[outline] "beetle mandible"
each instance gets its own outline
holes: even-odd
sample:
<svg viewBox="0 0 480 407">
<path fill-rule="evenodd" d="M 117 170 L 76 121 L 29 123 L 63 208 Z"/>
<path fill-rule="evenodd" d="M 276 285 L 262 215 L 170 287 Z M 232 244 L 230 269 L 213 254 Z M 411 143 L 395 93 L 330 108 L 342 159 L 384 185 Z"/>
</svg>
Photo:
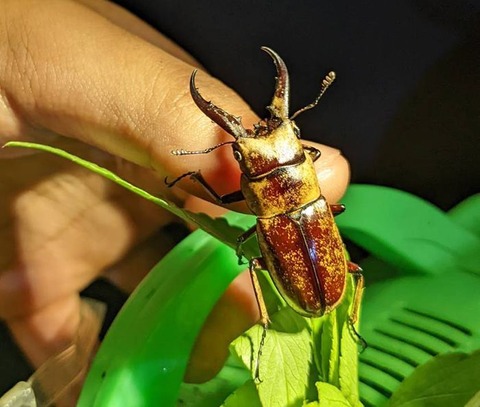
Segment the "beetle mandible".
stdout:
<svg viewBox="0 0 480 407">
<path fill-rule="evenodd" d="M 341 301 L 346 289 L 346 276 L 348 272 L 355 273 L 356 281 L 353 310 L 349 320 L 352 325 L 356 320 L 363 283 L 360 266 L 346 260 L 343 242 L 333 217 L 346 209 L 340 204 L 329 205 L 321 192 L 313 162 L 320 157 L 320 151 L 314 147 L 303 145 L 299 138 L 300 132 L 293 120 L 301 113 L 316 106 L 322 96 L 335 78 L 335 73 L 331 72 L 324 78 L 320 93 L 314 102 L 299 110 L 289 118 L 289 77 L 285 63 L 276 52 L 266 47 L 261 48 L 273 58 L 277 73 L 274 95 L 268 110 L 271 115 L 254 126 L 253 130 L 244 128 L 239 117 L 234 116 L 203 98 L 195 86 L 196 71 L 191 75 L 190 90 L 192 98 L 201 111 L 228 133 L 234 137 L 235 141 L 221 143 L 208 149 L 195 151 L 179 150 L 171 151 L 175 155 L 183 155 L 207 153 L 226 144 L 232 144 L 234 158 L 238 161 L 241 171 L 241 190 L 219 196 L 198 171 L 188 172 L 166 184 L 172 186 L 185 177 L 189 177 L 200 184 L 219 204 L 227 204 L 244 200 L 257 219 L 257 223 L 238 238 L 237 256 L 242 257 L 241 245 L 249 238 L 257 234 L 261 257 L 250 260 L 249 267 L 264 329 L 261 348 L 269 320 L 255 271 L 259 269 L 267 269 L 276 287 L 288 305 L 301 315 L 308 317 L 320 317 L 336 308 Z"/>
</svg>

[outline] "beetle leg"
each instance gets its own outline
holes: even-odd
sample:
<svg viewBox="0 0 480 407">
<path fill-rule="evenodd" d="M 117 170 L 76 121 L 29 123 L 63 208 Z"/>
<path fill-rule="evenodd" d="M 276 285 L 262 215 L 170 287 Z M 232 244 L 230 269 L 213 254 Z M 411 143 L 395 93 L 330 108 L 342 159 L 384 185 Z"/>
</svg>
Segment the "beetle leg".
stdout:
<svg viewBox="0 0 480 407">
<path fill-rule="evenodd" d="M 243 264 L 242 262 L 242 258 L 244 254 L 242 248 L 243 243 L 247 240 L 253 236 L 256 230 L 256 224 L 248 229 L 237 238 L 236 254 L 238 258 L 238 264 Z"/>
<path fill-rule="evenodd" d="M 361 349 L 359 353 L 363 353 L 363 352 L 368 346 L 368 344 L 364 338 L 360 335 L 350 317 L 347 321 L 348 327 L 350 331 L 350 333 L 354 338 L 356 340 L 357 344 L 360 344 Z"/>
<path fill-rule="evenodd" d="M 168 181 L 168 177 L 166 177 L 164 178 L 164 182 L 168 188 L 172 187 L 176 184 L 181 180 L 186 177 L 191 176 L 195 173 L 195 171 L 191 171 L 184 174 L 183 174 L 171 181 Z"/>
<path fill-rule="evenodd" d="M 314 163 L 321 155 L 321 151 L 318 149 L 314 147 L 307 145 L 303 145 L 304 150 L 306 150 L 310 156 Z"/>
<path fill-rule="evenodd" d="M 259 367 L 260 359 L 262 354 L 266 336 L 268 326 L 270 322 L 267 309 L 264 300 L 258 278 L 256 272 L 257 270 L 266 269 L 266 265 L 263 258 L 252 258 L 250 261 L 249 270 L 256 299 L 260 314 L 260 319 L 259 321 L 262 325 L 263 329 L 256 360 L 254 372 L 255 372 L 255 381 L 260 382 Z"/>
<path fill-rule="evenodd" d="M 209 194 L 219 204 L 228 204 L 241 201 L 245 199 L 241 190 L 235 191 L 231 193 L 220 195 L 213 189 L 203 177 L 200 171 L 191 171 L 184 174 L 169 182 L 165 178 L 165 182 L 168 187 L 172 187 L 173 186 L 182 179 L 186 177 L 190 177 L 194 181 L 198 182 Z"/>
<path fill-rule="evenodd" d="M 250 260 L 249 270 L 251 277 L 255 295 L 259 309 L 260 313 L 260 323 L 264 326 L 265 330 L 270 322 L 266 306 L 263 297 L 261 289 L 258 278 L 256 272 L 258 270 L 266 270 L 266 265 L 263 258 L 254 258 Z"/>
<path fill-rule="evenodd" d="M 355 263 L 349 261 L 347 262 L 348 272 L 354 276 L 355 280 L 355 287 L 352 312 L 350 318 L 354 324 L 357 321 L 358 317 L 358 312 L 361 300 L 364 283 L 364 279 L 361 273 L 363 271 L 361 267 Z"/>
<path fill-rule="evenodd" d="M 191 174 L 191 178 L 195 181 L 199 183 L 219 204 L 227 204 L 241 201 L 245 199 L 241 190 L 236 191 L 223 195 L 219 195 L 208 183 L 203 177 L 199 170 Z"/>
<path fill-rule="evenodd" d="M 358 317 L 358 313 L 361 301 L 364 285 L 364 278 L 361 272 L 363 271 L 361 267 L 355 263 L 347 261 L 348 272 L 352 274 L 355 280 L 354 297 L 353 299 L 352 312 L 349 318 L 349 323 L 352 330 L 355 336 L 360 343 L 362 347 L 362 351 L 367 347 L 367 343 L 365 340 L 357 331 L 354 324 L 357 322 Z"/>
<path fill-rule="evenodd" d="M 330 204 L 330 208 L 334 216 L 341 214 L 345 211 L 346 208 L 344 204 Z"/>
<path fill-rule="evenodd" d="M 363 269 L 357 264 L 353 262 L 349 261 L 347 262 L 348 272 L 352 274 L 357 274 L 363 277 L 361 273 L 362 273 Z M 363 288 L 363 285 L 362 286 Z"/>
</svg>

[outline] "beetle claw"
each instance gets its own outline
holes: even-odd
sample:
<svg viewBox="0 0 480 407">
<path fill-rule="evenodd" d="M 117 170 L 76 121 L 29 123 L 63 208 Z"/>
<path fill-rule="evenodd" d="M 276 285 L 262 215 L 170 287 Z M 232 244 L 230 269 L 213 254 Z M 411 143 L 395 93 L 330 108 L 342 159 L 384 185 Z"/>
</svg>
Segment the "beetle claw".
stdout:
<svg viewBox="0 0 480 407">
<path fill-rule="evenodd" d="M 197 171 L 190 171 L 176 178 L 171 181 L 168 181 L 168 176 L 164 178 L 164 181 L 167 187 L 172 187 L 181 180 L 186 177 L 191 177 L 197 173 L 199 172 Z"/>
<path fill-rule="evenodd" d="M 248 262 L 243 260 L 244 256 L 244 253 L 241 247 L 241 242 L 240 242 L 237 244 L 236 253 L 238 261 L 238 265 L 246 264 Z"/>
<path fill-rule="evenodd" d="M 243 252 L 237 252 L 238 265 L 243 265 L 248 263 L 249 262 L 244 260 L 244 256 Z"/>
<path fill-rule="evenodd" d="M 255 370 L 254 379 L 255 383 L 259 384 L 263 382 L 262 381 L 260 377 L 260 360 L 263 352 L 263 348 L 265 344 L 266 337 L 268 326 L 268 322 L 264 322 L 262 325 L 263 330 L 262 331 L 262 336 L 260 342 L 256 360 L 255 365 Z"/>
<path fill-rule="evenodd" d="M 243 259 L 243 255 L 239 255 L 241 256 L 238 256 L 238 265 L 244 265 L 248 263 L 248 261 L 244 261 Z"/>
<path fill-rule="evenodd" d="M 352 335 L 355 339 L 357 343 L 361 346 L 361 351 L 360 349 L 359 354 L 363 353 L 367 348 L 368 347 L 368 343 L 366 341 L 360 334 L 355 327 L 354 323 L 352 319 L 353 318 L 348 318 L 348 321 L 347 321 L 349 329 Z"/>
</svg>

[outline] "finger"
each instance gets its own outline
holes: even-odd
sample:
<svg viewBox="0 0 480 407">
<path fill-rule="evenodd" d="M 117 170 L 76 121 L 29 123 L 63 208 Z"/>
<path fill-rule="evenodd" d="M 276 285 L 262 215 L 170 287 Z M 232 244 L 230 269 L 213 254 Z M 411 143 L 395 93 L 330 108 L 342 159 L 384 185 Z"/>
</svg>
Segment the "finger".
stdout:
<svg viewBox="0 0 480 407">
<path fill-rule="evenodd" d="M 260 316 L 257 302 L 253 293 L 253 289 L 249 272 L 245 271 L 234 280 L 222 296 L 209 316 L 195 343 L 187 369 L 184 381 L 195 383 L 200 383 L 210 379 L 216 375 L 223 365 L 228 355 L 228 345 L 236 338 L 257 322 Z"/>
<path fill-rule="evenodd" d="M 154 204 L 136 196 L 102 177 L 60 158 L 45 153 L 31 157 L 0 161 L 0 193 L 1 199 L 0 227 L 0 318 L 10 318 L 28 314 L 67 294 L 81 290 L 104 270 L 124 257 L 133 246 L 146 239 L 164 224 L 171 222 L 173 215 L 163 212 Z M 98 151 L 90 151 L 83 145 L 69 141 L 68 148 L 89 158 L 94 156 L 107 168 L 113 165 L 111 157 Z M 128 179 L 133 177 L 148 189 L 155 179 L 148 180 L 144 170 L 130 164 L 119 172 Z"/>
<path fill-rule="evenodd" d="M 188 234 L 188 230 L 182 225 L 173 222 L 159 229 L 153 234 L 138 244 L 119 262 L 108 268 L 104 276 L 108 278 L 112 283 L 126 293 L 132 293 L 137 286 L 142 280 L 157 263 L 162 258 L 183 238 Z"/>
<path fill-rule="evenodd" d="M 98 345 L 98 338 L 101 328 L 105 311 L 104 304 L 86 300 L 80 301 L 77 294 L 73 294 L 65 298 L 61 298 L 48 306 L 30 315 L 9 321 L 7 325 L 12 335 L 33 367 L 38 368 L 33 375 L 28 379 L 35 392 L 40 389 L 42 401 L 49 405 L 54 400 L 57 407 L 74 405 L 79 395 L 84 378 L 94 352 Z"/>
<path fill-rule="evenodd" d="M 109 20 L 116 25 L 163 50 L 175 57 L 193 66 L 200 67 L 200 64 L 190 55 L 172 41 L 166 37 L 142 20 L 125 9 L 116 4 L 103 0 L 76 0 L 80 3 L 83 4 Z"/>
<path fill-rule="evenodd" d="M 42 1 L 25 0 L 0 4 L 6 23 L 3 27 L 0 57 L 8 63 L 2 65 L 1 85 L 5 102 L 1 112 L 7 125 L 3 134 L 10 137 L 35 136 L 37 131 L 47 131 L 76 138 L 143 166 L 151 167 L 163 174 L 177 174 L 189 170 L 191 165 L 203 168 L 206 174 L 218 176 L 221 183 L 230 184 L 233 173 L 238 175 L 238 170 L 219 153 L 186 161 L 170 155 L 170 150 L 177 148 L 194 148 L 213 145 L 227 136 L 210 122 L 195 106 L 188 93 L 188 81 L 193 68 L 181 60 L 122 29 L 89 8 L 71 1 L 50 1 L 47 8 Z M 206 74 L 201 74 L 198 83 L 211 98 L 225 101 L 225 108 L 243 116 L 248 125 L 254 116 L 244 102 L 230 90 Z M 22 134 L 18 134 L 19 122 L 23 123 Z"/>
<path fill-rule="evenodd" d="M 333 203 L 340 201 L 346 190 L 350 180 L 350 169 L 349 164 L 345 157 L 342 155 L 340 150 L 327 146 L 309 142 L 304 142 L 306 144 L 314 146 L 321 151 L 321 156 L 315 163 L 315 167 L 319 183 L 322 193 L 326 198 L 328 202 Z"/>
<path fill-rule="evenodd" d="M 77 332 L 80 320 L 80 299 L 77 293 L 59 298 L 47 306 L 37 310 L 30 314 L 7 320 L 7 324 L 16 342 L 21 348 L 33 366 L 38 367 L 53 355 L 57 354 L 71 344 Z"/>
<path fill-rule="evenodd" d="M 76 1 L 90 8 L 116 25 L 163 50 L 175 57 L 193 66 L 200 68 L 200 64 L 191 56 L 176 44 L 149 25 L 125 9 L 116 4 L 103 0 L 78 0 Z M 20 138 L 25 141 L 38 141 L 45 144 L 54 145 L 58 135 L 46 129 L 30 128 L 23 123 L 18 123 L 11 114 L 5 114 L 3 120 L 14 120 L 9 124 L 17 126 L 17 130 Z M 37 150 L 21 149 L 10 149 L 6 150 L 0 150 L 0 158 L 6 158 L 30 155 L 37 153 Z M 1 144 L 16 138 L 12 134 L 4 140 Z M 35 136 L 28 138 L 29 133 Z"/>
<path fill-rule="evenodd" d="M 11 125 L 3 133 L 11 137 L 18 137 L 18 122 L 25 118 L 33 134 L 53 132 L 77 138 L 144 166 L 151 166 L 162 174 L 176 175 L 200 168 L 207 179 L 211 179 L 216 190 L 222 192 L 238 186 L 239 170 L 225 149 L 214 152 L 206 156 L 176 157 L 169 154 L 172 149 L 199 149 L 213 145 L 229 137 L 196 108 L 188 93 L 188 79 L 192 70 L 191 66 L 122 29 L 87 7 L 67 1 L 52 1 L 48 8 L 38 2 L 30 1 L 27 13 L 15 6 L 6 7 L 12 21 L 18 20 L 19 10 L 26 25 L 7 25 L 3 36 L 8 39 L 3 49 L 4 59 L 11 62 L 5 71 L 2 85 L 7 104 L 3 112 Z M 246 128 L 256 121 L 256 117 L 242 100 L 229 89 L 206 74 L 198 75 L 198 85 L 208 97 L 220 103 L 226 110 L 242 116 Z M 200 194 L 200 188 L 185 184 L 186 188 Z M 52 54 L 52 38 L 61 38 L 65 40 L 54 42 L 56 46 Z M 24 0 L 12 4 L 25 5 Z M 42 29 L 48 21 L 49 30 Z M 23 126 L 22 135 L 29 134 Z M 68 30 L 69 36 L 61 35 Z"/>
</svg>

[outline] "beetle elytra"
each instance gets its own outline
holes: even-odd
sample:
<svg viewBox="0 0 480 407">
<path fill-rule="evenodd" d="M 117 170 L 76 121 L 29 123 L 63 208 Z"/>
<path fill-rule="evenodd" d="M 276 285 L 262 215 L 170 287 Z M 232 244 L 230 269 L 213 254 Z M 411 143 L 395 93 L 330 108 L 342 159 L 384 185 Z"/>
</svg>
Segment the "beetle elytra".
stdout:
<svg viewBox="0 0 480 407">
<path fill-rule="evenodd" d="M 226 204 L 244 200 L 257 219 L 257 223 L 238 238 L 237 256 L 242 256 L 242 243 L 257 233 L 261 257 L 250 260 L 249 268 L 261 316 L 261 322 L 266 330 L 269 320 L 255 271 L 259 269 L 267 269 L 276 287 L 288 305 L 301 315 L 308 317 L 320 317 L 330 312 L 339 305 L 345 292 L 347 272 L 355 273 L 356 280 L 353 309 L 350 319 L 352 325 L 356 321 L 363 283 L 360 267 L 346 260 L 342 239 L 333 217 L 345 210 L 342 204 L 329 205 L 322 195 L 313 163 L 320 157 L 320 151 L 313 147 L 302 144 L 299 131 L 293 120 L 301 113 L 316 106 L 322 96 L 336 77 L 332 71 L 323 80 L 320 93 L 314 102 L 289 117 L 289 77 L 285 63 L 276 52 L 266 47 L 261 48 L 272 57 L 275 64 L 277 76 L 273 99 L 268 107 L 271 116 L 261 121 L 251 129 L 245 129 L 238 118 L 203 98 L 195 85 L 196 70 L 191 76 L 190 91 L 192 98 L 201 111 L 228 133 L 234 137 L 234 141 L 222 143 L 208 149 L 195 151 L 175 150 L 172 154 L 181 155 L 207 153 L 220 146 L 230 144 L 241 171 L 241 189 L 221 196 L 206 182 L 199 170 L 184 174 L 167 184 L 172 186 L 185 177 L 189 177 L 200 184 L 219 204 Z M 266 336 L 264 332 L 260 349 Z"/>
</svg>

